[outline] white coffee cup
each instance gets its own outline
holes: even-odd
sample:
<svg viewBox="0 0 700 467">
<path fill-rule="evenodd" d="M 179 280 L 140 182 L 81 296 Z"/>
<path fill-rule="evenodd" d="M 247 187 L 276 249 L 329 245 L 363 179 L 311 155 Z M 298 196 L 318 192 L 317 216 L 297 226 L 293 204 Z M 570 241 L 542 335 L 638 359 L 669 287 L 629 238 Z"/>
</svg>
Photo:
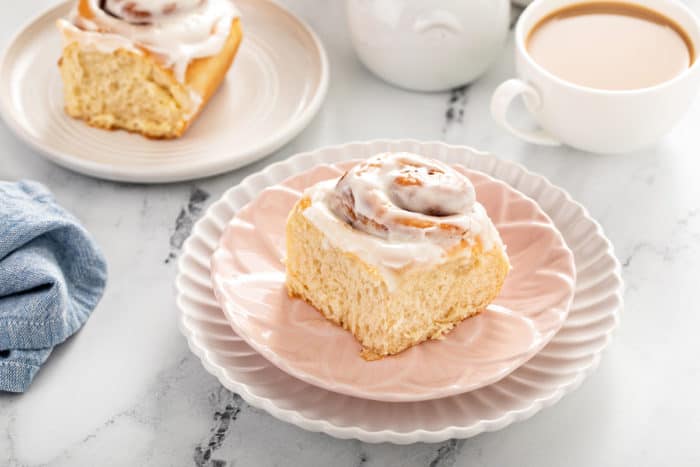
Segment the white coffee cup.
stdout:
<svg viewBox="0 0 700 467">
<path fill-rule="evenodd" d="M 515 30 L 515 54 L 517 79 L 507 80 L 498 87 L 492 96 L 491 112 L 494 119 L 513 134 L 527 142 L 544 145 L 558 145 L 563 143 L 576 148 L 597 153 L 618 153 L 634 151 L 656 142 L 676 124 L 689 107 L 700 86 L 700 61 L 697 56 L 691 67 L 673 79 L 652 87 L 633 90 L 601 90 L 570 83 L 556 76 L 537 64 L 527 52 L 526 41 L 528 33 L 543 17 L 570 4 L 580 4 L 583 0 L 536 0 L 522 13 Z M 688 34 L 696 49 L 700 50 L 700 22 L 688 8 L 677 0 L 625 0 L 657 11 L 678 23 Z M 507 120 L 507 109 L 517 96 L 522 96 L 527 107 L 541 128 L 536 130 L 518 129 Z"/>
</svg>

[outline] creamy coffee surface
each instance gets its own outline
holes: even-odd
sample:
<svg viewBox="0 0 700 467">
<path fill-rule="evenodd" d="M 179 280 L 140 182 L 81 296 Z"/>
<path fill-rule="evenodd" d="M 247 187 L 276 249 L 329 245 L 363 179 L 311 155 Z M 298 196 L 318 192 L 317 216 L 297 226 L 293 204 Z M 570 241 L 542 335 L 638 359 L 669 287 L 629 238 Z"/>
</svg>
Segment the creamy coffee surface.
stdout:
<svg viewBox="0 0 700 467">
<path fill-rule="evenodd" d="M 651 87 L 672 79 L 688 68 L 694 61 L 694 48 L 685 31 L 673 21 L 659 13 L 643 7 L 620 2 L 596 2 L 576 4 L 554 12 L 541 20 L 529 33 L 526 44 L 528 52 L 538 64 L 560 78 L 575 84 L 605 90 L 629 90 Z"/>
</svg>

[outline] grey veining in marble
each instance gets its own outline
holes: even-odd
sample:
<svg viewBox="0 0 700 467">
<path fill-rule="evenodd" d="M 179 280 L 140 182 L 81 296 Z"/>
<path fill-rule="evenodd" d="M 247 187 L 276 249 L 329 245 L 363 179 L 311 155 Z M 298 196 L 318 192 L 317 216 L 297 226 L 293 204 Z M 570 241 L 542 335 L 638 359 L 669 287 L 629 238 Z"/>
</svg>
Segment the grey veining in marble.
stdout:
<svg viewBox="0 0 700 467">
<path fill-rule="evenodd" d="M 700 281 L 700 102 L 695 102 L 685 119 L 656 146 L 634 154 L 601 157 L 565 148 L 541 148 L 518 142 L 494 125 L 488 114 L 490 94 L 499 82 L 513 75 L 512 43 L 485 77 L 470 85 L 447 93 L 415 94 L 388 86 L 367 72 L 353 55 L 339 2 L 288 0 L 282 1 L 315 29 L 328 49 L 333 75 L 326 103 L 302 135 L 273 155 L 239 171 L 192 182 L 153 186 L 106 182 L 71 173 L 44 160 L 0 124 L 0 179 L 34 178 L 51 187 L 60 202 L 80 218 L 105 249 L 111 276 L 104 299 L 81 332 L 56 350 L 26 395 L 0 395 L 0 466 L 136 465 L 253 466 L 534 466 L 700 466 L 700 406 L 697 395 L 700 388 L 700 307 L 697 300 Z M 565 188 L 602 223 L 623 263 L 627 290 L 622 324 L 600 367 L 579 390 L 525 422 L 468 440 L 407 446 L 375 445 L 335 439 L 282 423 L 223 389 L 190 352 L 177 329 L 173 289 L 176 256 L 194 221 L 209 204 L 245 176 L 300 151 L 353 140 L 405 137 L 470 145 L 523 164 Z M 4 44 L 24 20 L 57 0 L 34 0 L 0 5 L 0 42 Z M 511 112 L 517 124 L 532 125 L 522 107 Z M 700 14 L 700 1 L 687 3 Z"/>
</svg>

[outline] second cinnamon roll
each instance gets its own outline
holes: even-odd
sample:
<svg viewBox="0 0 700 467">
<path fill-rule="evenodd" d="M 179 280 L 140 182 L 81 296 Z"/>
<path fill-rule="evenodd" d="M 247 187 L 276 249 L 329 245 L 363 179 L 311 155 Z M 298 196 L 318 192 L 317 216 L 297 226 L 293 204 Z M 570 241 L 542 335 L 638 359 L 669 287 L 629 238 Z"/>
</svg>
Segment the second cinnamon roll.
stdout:
<svg viewBox="0 0 700 467">
<path fill-rule="evenodd" d="M 154 138 L 175 138 L 181 136 L 202 110 L 223 80 L 234 59 L 243 36 L 238 12 L 231 0 L 78 0 L 69 16 L 56 22 L 65 42 L 59 64 L 64 86 L 65 111 L 71 116 L 82 119 L 92 126 L 108 129 L 120 128 Z"/>
</svg>

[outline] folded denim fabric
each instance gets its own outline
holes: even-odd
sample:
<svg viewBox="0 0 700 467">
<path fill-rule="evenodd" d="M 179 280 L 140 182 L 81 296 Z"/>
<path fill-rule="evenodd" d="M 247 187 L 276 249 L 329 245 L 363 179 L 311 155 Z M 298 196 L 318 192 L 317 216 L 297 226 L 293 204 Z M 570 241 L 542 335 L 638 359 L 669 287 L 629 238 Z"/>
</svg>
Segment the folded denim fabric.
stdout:
<svg viewBox="0 0 700 467">
<path fill-rule="evenodd" d="M 16 183 L 0 182 L 0 391 L 24 392 L 55 346 L 63 342 L 84 324 L 103 294 L 107 275 L 104 257 L 89 234 L 72 215 L 56 204 L 50 192 L 38 182 L 21 181 Z"/>
</svg>

